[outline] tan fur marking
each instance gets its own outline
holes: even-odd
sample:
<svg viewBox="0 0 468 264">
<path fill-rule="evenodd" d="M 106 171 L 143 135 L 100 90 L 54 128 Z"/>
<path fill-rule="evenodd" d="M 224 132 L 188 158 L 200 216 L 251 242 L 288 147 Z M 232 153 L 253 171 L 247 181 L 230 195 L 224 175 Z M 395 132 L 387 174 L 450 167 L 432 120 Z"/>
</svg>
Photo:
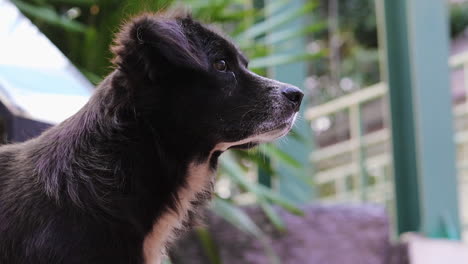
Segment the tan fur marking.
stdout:
<svg viewBox="0 0 468 264">
<path fill-rule="evenodd" d="M 206 163 L 198 164 L 193 163 L 189 165 L 187 181 L 187 186 L 178 191 L 179 202 L 179 206 L 176 212 L 172 211 L 166 212 L 153 226 L 151 233 L 144 239 L 143 249 L 145 261 L 146 264 L 160 264 L 166 253 L 165 250 L 165 245 L 169 242 L 174 239 L 173 234 L 173 230 L 181 227 L 183 221 L 192 207 L 190 202 L 196 199 L 196 194 L 203 191 L 208 186 L 211 176 L 209 176 L 215 172 L 209 167 L 209 158 Z"/>
<path fill-rule="evenodd" d="M 174 239 L 173 234 L 174 229 L 181 227 L 183 221 L 186 217 L 192 206 L 190 202 L 196 199 L 196 194 L 205 190 L 209 183 L 211 176 L 214 172 L 210 167 L 209 162 L 214 151 L 225 151 L 232 146 L 253 142 L 267 142 L 285 135 L 290 129 L 295 120 L 297 113 L 292 118 L 291 125 L 282 129 L 275 130 L 262 134 L 254 136 L 235 142 L 228 142 L 220 143 L 215 146 L 206 162 L 202 164 L 198 164 L 194 163 L 190 164 L 188 169 L 187 186 L 178 191 L 179 205 L 177 211 L 169 211 L 162 215 L 154 225 L 149 235 L 145 238 L 143 246 L 144 258 L 146 264 L 160 264 L 165 254 L 165 245 Z"/>
</svg>

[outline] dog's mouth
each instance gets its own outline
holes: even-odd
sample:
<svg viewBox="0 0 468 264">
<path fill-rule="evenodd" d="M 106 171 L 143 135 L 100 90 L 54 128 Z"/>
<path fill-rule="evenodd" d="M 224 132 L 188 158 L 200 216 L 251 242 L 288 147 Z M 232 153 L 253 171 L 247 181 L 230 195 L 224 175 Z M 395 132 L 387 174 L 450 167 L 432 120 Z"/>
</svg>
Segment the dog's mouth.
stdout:
<svg viewBox="0 0 468 264">
<path fill-rule="evenodd" d="M 289 123 L 284 123 L 272 129 L 267 130 L 259 133 L 255 136 L 253 137 L 247 138 L 248 142 L 241 144 L 233 145 L 228 148 L 230 149 L 234 148 L 237 149 L 247 149 L 252 148 L 262 143 L 270 142 L 274 140 L 282 137 L 286 135 L 289 131 L 292 126 L 293 122 Z"/>
<path fill-rule="evenodd" d="M 294 114 L 284 121 L 279 124 L 268 125 L 264 127 L 252 136 L 245 139 L 234 142 L 229 142 L 218 144 L 217 149 L 224 151 L 228 149 L 247 149 L 252 148 L 262 143 L 270 142 L 276 139 L 280 138 L 284 136 L 289 132 L 293 125 L 297 117 L 297 113 Z"/>
</svg>

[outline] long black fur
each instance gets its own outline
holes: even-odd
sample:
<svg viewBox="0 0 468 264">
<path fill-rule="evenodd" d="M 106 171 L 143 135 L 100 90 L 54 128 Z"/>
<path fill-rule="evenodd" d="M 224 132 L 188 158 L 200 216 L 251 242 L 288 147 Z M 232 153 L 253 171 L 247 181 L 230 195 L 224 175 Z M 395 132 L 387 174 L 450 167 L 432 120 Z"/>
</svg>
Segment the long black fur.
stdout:
<svg viewBox="0 0 468 264">
<path fill-rule="evenodd" d="M 176 210 L 178 205 L 177 191 L 186 184 L 188 164 L 208 162 L 215 168 L 220 151 L 210 156 L 211 151 L 219 142 L 234 142 L 259 133 L 272 130 L 298 110 L 298 102 L 292 102 L 281 93 L 284 84 L 256 76 L 247 70 L 245 57 L 225 38 L 186 16 L 168 17 L 147 14 L 139 17 L 124 25 L 113 46 L 115 69 L 97 88 L 91 99 L 78 113 L 34 139 L 24 142 L 0 147 L 0 263 L 10 264 L 99 263 L 144 263 L 142 248 L 144 239 L 160 216 L 169 210 Z M 226 72 L 220 72 L 213 68 L 213 62 L 220 59 L 226 60 L 229 68 Z M 192 203 L 199 206 L 211 196 L 203 190 Z"/>
</svg>

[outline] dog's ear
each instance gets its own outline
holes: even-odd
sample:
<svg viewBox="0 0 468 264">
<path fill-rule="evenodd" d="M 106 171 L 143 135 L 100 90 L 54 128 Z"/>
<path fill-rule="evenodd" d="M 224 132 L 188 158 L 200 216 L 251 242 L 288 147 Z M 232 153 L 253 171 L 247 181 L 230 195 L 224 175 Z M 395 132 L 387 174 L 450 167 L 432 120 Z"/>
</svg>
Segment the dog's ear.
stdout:
<svg viewBox="0 0 468 264">
<path fill-rule="evenodd" d="M 195 43 L 187 37 L 183 27 L 183 21 L 191 20 L 191 17 L 181 18 L 171 18 L 155 15 L 144 15 L 134 19 L 130 22 L 124 25 L 123 29 L 117 35 L 112 51 L 115 56 L 113 60 L 114 64 L 121 68 L 135 72 L 144 73 L 151 75 L 156 71 L 164 71 L 168 66 L 173 65 L 179 68 L 188 68 L 194 70 L 201 70 L 205 68 L 205 55 L 199 53 Z"/>
</svg>

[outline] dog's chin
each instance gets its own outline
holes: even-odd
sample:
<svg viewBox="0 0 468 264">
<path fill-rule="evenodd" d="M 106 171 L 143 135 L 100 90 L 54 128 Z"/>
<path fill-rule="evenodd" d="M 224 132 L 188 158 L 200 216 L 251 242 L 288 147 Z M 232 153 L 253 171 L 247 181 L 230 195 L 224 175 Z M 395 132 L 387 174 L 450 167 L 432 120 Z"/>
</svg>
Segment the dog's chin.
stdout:
<svg viewBox="0 0 468 264">
<path fill-rule="evenodd" d="M 273 141 L 286 135 L 289 131 L 292 126 L 292 122 L 291 124 L 287 123 L 284 123 L 270 130 L 268 130 L 259 133 L 254 136 L 253 136 L 241 141 L 248 141 L 245 143 L 243 143 L 230 146 L 229 149 L 233 148 L 238 149 L 247 149 L 252 148 L 262 143 L 265 143 Z"/>
<path fill-rule="evenodd" d="M 224 151 L 228 149 L 249 149 L 254 147 L 262 143 L 266 143 L 282 137 L 286 135 L 291 129 L 296 119 L 297 113 L 293 115 L 285 121 L 275 125 L 271 125 L 263 128 L 253 135 L 244 139 L 234 142 L 229 142 L 221 143 L 217 145 L 217 150 Z"/>
</svg>

